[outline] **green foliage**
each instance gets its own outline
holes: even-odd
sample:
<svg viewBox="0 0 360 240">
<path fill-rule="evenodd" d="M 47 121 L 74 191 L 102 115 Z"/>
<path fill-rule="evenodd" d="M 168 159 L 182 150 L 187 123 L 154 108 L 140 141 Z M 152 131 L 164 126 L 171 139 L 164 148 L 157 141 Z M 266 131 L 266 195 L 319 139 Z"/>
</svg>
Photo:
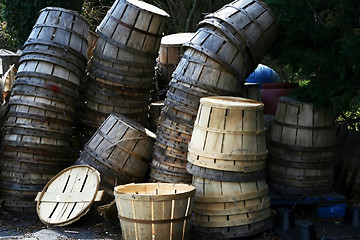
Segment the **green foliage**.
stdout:
<svg viewBox="0 0 360 240">
<path fill-rule="evenodd" d="M 46 7 L 52 6 L 55 7 L 61 7 L 74 10 L 80 11 L 82 4 L 82 0 L 0 0 L 0 4 L 2 5 L 2 19 L 7 22 L 7 32 L 10 33 L 16 44 L 15 44 L 17 48 L 21 47 L 26 40 L 31 31 L 34 24 L 37 18 L 37 15 L 40 10 Z"/>
<path fill-rule="evenodd" d="M 199 0 L 143 0 L 162 9 L 168 13 L 170 17 L 165 28 L 165 34 L 169 34 L 181 32 L 194 32 L 198 23 L 203 19 L 206 14 L 211 13 L 219 9 L 224 5 L 231 2 L 231 0 L 222 1 L 220 0 L 211 0 L 207 1 Z M 84 0 L 82 15 L 90 21 L 90 29 L 94 31 L 101 21 L 110 7 L 111 7 L 115 0 Z"/>
<path fill-rule="evenodd" d="M 96 27 L 99 25 L 109 9 L 112 5 L 115 0 L 84 0 L 84 2 L 82 8 L 82 15 L 89 21 L 90 25 L 90 29 L 95 32 Z"/>
<path fill-rule="evenodd" d="M 305 101 L 313 101 L 317 106 L 326 105 L 330 106 L 334 113 L 338 115 L 347 111 L 356 112 L 360 105 L 360 18 L 360 3 L 356 0 L 294 0 L 290 1 L 286 0 L 267 0 L 265 2 L 274 12 L 282 26 L 282 31 L 278 41 L 271 54 L 282 64 L 289 64 L 295 73 L 301 71 L 302 78 L 310 80 L 309 84 L 299 88 L 295 93 L 296 98 Z"/>
<path fill-rule="evenodd" d="M 6 22 L 0 22 L 0 49 L 5 49 L 16 52 L 17 48 L 17 43 L 12 37 L 9 33 L 7 29 L 7 25 Z"/>
<path fill-rule="evenodd" d="M 211 13 L 221 8 L 224 4 L 232 2 L 229 0 L 224 1 L 218 0 L 211 0 L 207 1 L 199 0 L 143 0 L 162 9 L 168 13 L 170 17 L 165 28 L 165 34 L 169 34 L 181 32 L 194 32 L 198 23 L 203 19 L 206 14 Z M 90 29 L 94 31 L 101 21 L 115 0 L 84 0 L 82 15 L 90 22 Z"/>
</svg>

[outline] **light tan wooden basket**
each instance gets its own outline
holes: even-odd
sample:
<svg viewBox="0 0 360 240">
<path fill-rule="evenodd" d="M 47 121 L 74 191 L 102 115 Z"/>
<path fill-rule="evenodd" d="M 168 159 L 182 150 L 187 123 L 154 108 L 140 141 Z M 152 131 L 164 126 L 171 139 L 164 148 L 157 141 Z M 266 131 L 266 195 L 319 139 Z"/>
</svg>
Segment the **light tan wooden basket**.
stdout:
<svg viewBox="0 0 360 240">
<path fill-rule="evenodd" d="M 193 198 L 195 193 L 195 188 L 189 185 L 183 184 L 155 183 L 143 183 L 139 184 L 129 184 L 115 187 L 114 191 L 122 232 L 123 239 L 135 239 L 142 240 L 155 239 L 159 240 L 178 239 L 186 239 L 190 225 L 191 210 Z"/>
<path fill-rule="evenodd" d="M 268 187 L 264 179 L 254 182 L 224 182 L 193 176 L 193 181 L 192 183 L 196 189 L 193 211 L 194 211 L 194 217 L 192 221 L 192 225 L 199 227 L 230 227 L 244 225 L 248 225 L 265 220 L 271 217 L 270 200 L 268 193 Z"/>
<path fill-rule="evenodd" d="M 219 96 L 215 97 L 201 98 L 200 105 L 191 140 L 189 144 L 188 161 L 195 165 L 213 169 L 240 172 L 250 172 L 265 169 L 266 165 L 267 152 L 263 114 L 263 103 L 252 100 L 243 98 Z"/>
</svg>

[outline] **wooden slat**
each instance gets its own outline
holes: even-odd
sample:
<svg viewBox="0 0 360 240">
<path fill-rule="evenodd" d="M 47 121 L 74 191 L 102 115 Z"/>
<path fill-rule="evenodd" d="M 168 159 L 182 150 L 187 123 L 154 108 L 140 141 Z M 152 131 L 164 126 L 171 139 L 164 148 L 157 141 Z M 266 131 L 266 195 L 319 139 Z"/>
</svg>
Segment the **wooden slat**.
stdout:
<svg viewBox="0 0 360 240">
<path fill-rule="evenodd" d="M 92 199 L 94 194 L 93 192 L 75 192 L 65 193 L 49 192 L 45 192 L 42 197 L 41 200 L 43 202 L 63 202 L 67 203 L 72 202 L 91 202 Z M 101 194 L 98 195 L 101 196 Z M 37 198 L 38 200 L 38 195 Z"/>
</svg>

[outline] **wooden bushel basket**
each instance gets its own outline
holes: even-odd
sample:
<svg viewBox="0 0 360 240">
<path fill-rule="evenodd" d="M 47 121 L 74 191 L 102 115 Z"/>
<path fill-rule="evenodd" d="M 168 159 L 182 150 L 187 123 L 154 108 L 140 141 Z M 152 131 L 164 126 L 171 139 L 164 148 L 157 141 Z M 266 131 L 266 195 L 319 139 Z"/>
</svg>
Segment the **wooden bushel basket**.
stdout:
<svg viewBox="0 0 360 240">
<path fill-rule="evenodd" d="M 99 37 L 121 48 L 129 50 L 141 54 L 139 55 L 149 54 L 154 56 L 158 52 L 163 31 L 166 22 L 166 18 L 170 16 L 164 11 L 150 4 L 136 0 L 117 0 L 112 6 L 98 27 L 97 30 Z"/>
<path fill-rule="evenodd" d="M 191 183 L 191 176 L 186 170 L 186 165 L 187 161 L 186 154 L 186 150 L 181 151 L 176 149 L 176 145 L 171 146 L 165 142 L 162 143 L 158 141 L 155 144 L 152 164 L 150 165 L 149 182 L 157 182 L 180 183 Z M 159 132 L 157 136 L 162 136 Z M 165 137 L 163 138 L 167 141 Z"/>
<path fill-rule="evenodd" d="M 70 126 L 74 120 L 75 110 L 77 102 L 71 100 L 75 99 L 70 99 L 60 95 L 53 91 L 25 85 L 21 86 L 18 85 L 13 88 L 10 100 L 11 107 L 16 106 L 24 106 L 16 109 L 10 109 L 20 112 L 24 112 L 40 115 L 40 116 L 57 118 L 69 121 Z M 53 122 L 56 122 L 55 118 Z"/>
<path fill-rule="evenodd" d="M 159 125 L 158 130 L 158 134 L 159 134 L 166 137 L 166 138 L 183 143 L 187 144 L 190 141 L 191 137 L 192 136 L 187 133 L 185 133 L 179 130 L 180 131 L 173 130 L 177 128 L 176 126 L 166 126 L 164 121 L 163 124 Z"/>
<path fill-rule="evenodd" d="M 115 113 L 126 116 L 128 118 L 140 124 L 145 125 L 147 124 L 148 120 L 148 114 L 147 116 L 148 111 L 147 106 L 140 106 L 135 108 L 133 107 L 122 107 L 99 104 L 93 101 L 87 101 L 86 106 L 86 118 L 98 123 L 95 125 L 100 126 L 102 122 L 106 119 L 109 114 Z"/>
<path fill-rule="evenodd" d="M 91 99 L 94 94 L 99 94 L 108 96 L 113 97 L 118 97 L 124 99 L 140 101 L 144 102 L 148 102 L 150 97 L 150 86 L 144 86 L 140 85 L 134 86 L 124 84 L 117 81 L 112 81 L 112 79 L 103 79 L 93 75 L 88 75 L 88 80 L 89 86 L 86 90 L 86 94 L 90 96 Z"/>
<path fill-rule="evenodd" d="M 301 102 L 285 97 L 280 97 L 276 115 L 270 132 L 269 143 L 268 174 L 271 188 L 285 194 L 301 195 L 313 192 L 326 192 L 332 189 L 335 154 L 336 134 L 334 118 L 327 108 L 315 108 L 312 103 L 307 103 Z"/>
<path fill-rule="evenodd" d="M 273 223 L 271 218 L 268 218 L 263 221 L 258 222 L 246 225 L 242 225 L 231 227 L 211 227 L 205 228 L 207 227 L 202 227 L 192 226 L 190 235 L 196 239 L 207 239 L 211 240 L 224 239 L 236 239 L 254 236 L 254 235 L 259 234 L 266 231 L 271 227 Z"/>
<path fill-rule="evenodd" d="M 240 45 L 231 40 L 232 35 L 226 36 L 222 35 L 222 32 L 216 27 L 209 25 L 205 25 L 198 29 L 194 36 L 189 42 L 184 44 L 184 46 L 196 49 L 198 51 L 203 53 L 212 59 L 217 62 L 225 69 L 237 77 L 240 82 L 244 83 L 246 77 L 254 71 L 256 67 L 254 63 L 250 60 L 248 54 L 245 50 L 246 45 Z"/>
<path fill-rule="evenodd" d="M 353 129 L 345 129 L 346 135 L 342 149 L 338 157 L 337 175 L 342 191 L 346 193 L 350 197 L 354 199 L 358 200 L 360 196 L 360 170 L 359 172 L 360 166 L 360 150 L 359 146 L 360 142 L 360 133 Z M 340 131 L 344 133 L 344 130 Z"/>
<path fill-rule="evenodd" d="M 124 49 L 109 42 L 104 39 L 100 38 L 97 41 L 96 46 L 93 52 L 94 56 L 100 59 L 116 65 L 121 65 L 124 67 L 128 67 L 129 72 L 136 72 L 137 69 L 142 67 L 145 68 L 154 68 L 155 64 L 155 56 L 150 58 L 146 56 L 139 55 L 139 53 Z"/>
<path fill-rule="evenodd" d="M 189 162 L 188 161 L 186 168 L 187 171 L 192 175 L 198 177 L 205 178 L 218 181 L 227 182 L 252 182 L 265 179 L 266 175 L 266 169 L 254 172 L 236 172 L 220 170 L 216 170 L 208 168 L 200 167 Z"/>
<path fill-rule="evenodd" d="M 161 113 L 161 118 L 167 118 L 175 122 L 177 122 L 188 127 L 188 128 L 192 129 L 193 124 L 196 118 L 196 115 L 177 109 L 179 107 L 173 107 L 165 103 Z"/>
<path fill-rule="evenodd" d="M 201 52 L 191 48 L 187 48 L 183 56 L 178 65 L 173 73 L 173 78 L 170 83 L 170 87 L 174 84 L 179 83 L 185 83 L 201 89 L 209 91 L 219 95 L 233 95 L 237 93 L 241 87 L 241 83 L 237 77 L 230 72 L 225 69 L 217 62 L 209 57 L 205 54 Z"/>
<path fill-rule="evenodd" d="M 155 135 L 151 132 L 133 121 L 123 116 L 116 114 L 111 114 L 108 117 L 99 128 L 84 147 L 83 154 L 76 162 L 86 163 L 98 170 L 101 174 L 106 176 L 110 179 L 113 179 L 112 182 L 108 183 L 106 189 L 110 185 L 117 181 L 118 184 L 123 184 L 132 181 L 141 181 L 145 178 L 146 172 L 150 163 L 153 146 L 153 142 L 155 141 Z M 102 186 L 106 185 L 106 181 L 105 183 L 101 183 Z M 111 192 L 112 189 L 107 189 Z"/>
<path fill-rule="evenodd" d="M 94 86 L 95 85 L 92 85 L 88 86 L 85 93 L 87 101 L 91 101 L 95 102 L 99 104 L 111 106 L 116 107 L 143 107 L 147 105 L 149 101 L 150 97 L 150 92 L 149 94 L 145 93 L 144 92 L 142 96 L 132 96 L 123 92 L 114 90 L 113 91 L 100 89 Z"/>
<path fill-rule="evenodd" d="M 185 49 L 182 45 L 190 40 L 195 33 L 176 33 L 178 34 L 173 34 L 162 37 L 160 46 L 158 59 L 157 63 L 158 71 L 157 76 L 157 86 L 159 90 L 161 90 L 168 85 L 172 77 L 172 74 L 183 55 Z"/>
<path fill-rule="evenodd" d="M 1 192 L 4 199 L 2 206 L 11 211 L 29 211 L 33 212 L 35 209 L 35 204 L 33 200 L 36 195 L 51 178 L 60 171 L 71 164 L 71 159 L 68 151 L 64 150 L 69 148 L 69 143 L 68 139 L 60 141 L 54 138 L 58 138 L 62 135 L 58 133 L 52 133 L 48 130 L 42 131 L 33 130 L 24 128 L 17 127 L 12 129 L 7 129 L 8 133 L 4 135 L 0 177 L 1 181 Z"/>
<path fill-rule="evenodd" d="M 150 178 L 150 182 L 157 182 L 180 183 L 184 183 L 191 184 L 191 176 L 186 170 L 186 161 L 177 158 L 173 158 L 168 156 L 159 154 L 158 152 L 154 152 L 153 159 L 151 165 L 151 170 L 149 174 Z"/>
<path fill-rule="evenodd" d="M 211 14 L 207 15 L 204 21 L 200 22 L 199 27 L 205 24 L 213 25 L 223 32 L 224 36 L 230 33 L 236 38 L 237 43 L 245 48 L 251 61 L 255 63 L 259 63 L 277 37 L 280 31 L 280 26 L 271 10 L 261 1 L 253 0 L 238 0 L 226 5 L 217 11 Z"/>
<path fill-rule="evenodd" d="M 251 99 L 257 101 L 261 102 L 260 88 L 260 84 L 256 83 L 250 83 L 246 82 L 242 88 L 240 90 L 240 94 L 239 92 L 240 97 Z"/>
<path fill-rule="evenodd" d="M 187 174 L 182 174 L 177 171 L 169 171 L 163 168 L 153 167 L 155 166 L 151 165 L 151 170 L 149 174 L 149 179 L 148 181 L 153 183 L 157 182 L 164 183 L 181 183 L 190 184 L 191 182 L 191 175 Z"/>
<path fill-rule="evenodd" d="M 50 63 L 54 63 L 58 65 L 66 68 L 73 71 L 79 76 L 85 75 L 80 72 L 83 72 L 86 66 L 86 59 L 82 55 L 72 52 L 68 51 L 60 46 L 54 46 L 49 43 L 48 44 L 44 43 L 40 43 L 34 42 L 35 43 L 30 43 L 26 45 L 22 52 L 21 58 L 28 60 L 35 59 L 39 59 Z"/>
<path fill-rule="evenodd" d="M 71 63 L 58 56 L 54 56 L 42 54 L 40 49 L 39 52 L 35 54 L 24 54 L 20 59 L 20 64 L 18 70 L 17 77 L 35 77 L 52 80 L 60 84 L 68 84 L 65 82 L 69 82 L 68 85 L 73 84 L 77 87 L 80 86 L 80 82 L 84 74 L 85 64 L 82 69 L 75 63 Z"/>
<path fill-rule="evenodd" d="M 335 121 L 329 110 L 325 108 L 315 109 L 313 104 L 296 101 L 286 97 L 280 97 L 277 111 L 271 133 L 271 141 L 287 145 L 287 149 L 291 149 L 296 150 L 296 147 L 303 147 L 316 148 L 314 151 L 331 149 L 336 143 Z"/>
<path fill-rule="evenodd" d="M 125 115 L 129 114 L 138 113 L 148 113 L 148 100 L 139 98 L 136 100 L 129 98 L 122 98 L 118 96 L 117 97 L 112 94 L 114 96 L 103 94 L 99 91 L 94 90 L 90 88 L 86 93 L 86 97 L 87 99 L 85 105 L 89 108 L 93 109 L 102 113 L 110 114 L 114 112 Z"/>
<path fill-rule="evenodd" d="M 193 186 L 182 184 L 156 183 L 146 183 L 142 184 L 129 184 L 115 187 L 114 191 L 122 232 L 123 239 L 131 239 L 146 240 L 151 239 L 162 240 L 175 239 L 173 240 L 186 239 L 189 231 L 192 203 L 195 192 L 195 188 Z"/>
<path fill-rule="evenodd" d="M 24 46 L 28 44 L 41 43 L 56 46 L 60 48 L 64 48 L 75 55 L 80 53 L 86 62 L 88 44 L 89 24 L 87 20 L 76 12 L 70 10 L 52 7 L 48 7 L 41 10 L 38 18 Z"/>
<path fill-rule="evenodd" d="M 159 125 L 159 121 L 161 110 L 162 109 L 164 105 L 163 101 L 158 101 L 150 103 L 149 108 L 149 123 L 152 131 L 155 133 Z"/>
<path fill-rule="evenodd" d="M 252 100 L 234 97 L 220 97 L 214 97 L 202 98 L 200 101 L 200 106 L 189 146 L 188 161 L 195 165 L 212 169 L 239 172 L 252 172 L 265 169 L 266 165 L 267 152 L 263 114 L 263 103 Z"/>
<path fill-rule="evenodd" d="M 271 217 L 270 200 L 268 193 L 268 187 L 264 180 L 253 182 L 222 182 L 193 176 L 193 184 L 196 189 L 193 211 L 194 211 L 194 216 L 192 220 L 192 224 L 197 227 L 212 227 L 216 228 L 231 227 L 251 224 L 265 220 Z"/>
<path fill-rule="evenodd" d="M 142 88 L 147 87 L 151 87 L 154 75 L 154 69 L 152 65 L 147 67 L 141 64 L 131 63 L 128 65 L 123 64 L 119 64 L 102 59 L 97 57 L 98 56 L 93 56 L 91 63 L 90 72 L 92 72 L 95 76 L 126 85 L 135 86 L 142 86 Z"/>
</svg>

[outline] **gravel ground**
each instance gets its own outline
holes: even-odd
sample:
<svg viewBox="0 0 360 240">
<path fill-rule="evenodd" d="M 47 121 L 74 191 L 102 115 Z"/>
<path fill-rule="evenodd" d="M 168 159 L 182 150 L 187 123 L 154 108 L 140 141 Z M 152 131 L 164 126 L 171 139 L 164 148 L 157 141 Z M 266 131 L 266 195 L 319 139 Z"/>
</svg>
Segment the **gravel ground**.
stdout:
<svg viewBox="0 0 360 240">
<path fill-rule="evenodd" d="M 119 223 L 114 221 L 104 219 L 91 212 L 76 222 L 68 226 L 62 227 L 54 227 L 43 224 L 39 219 L 36 213 L 32 214 L 18 213 L 12 213 L 2 212 L 0 215 L 0 239 L 15 239 L 38 240 L 46 239 L 46 240 L 69 239 L 101 239 L 99 240 L 121 239 L 121 231 Z"/>
<path fill-rule="evenodd" d="M 50 240 L 81 239 L 93 239 L 106 240 L 121 239 L 121 231 L 119 222 L 115 220 L 105 219 L 99 216 L 93 209 L 78 221 L 68 226 L 62 227 L 57 227 L 47 226 L 40 221 L 36 213 L 32 214 L 18 213 L 10 213 L 3 211 L 0 207 L 0 239 Z M 317 235 L 319 240 L 325 237 L 333 237 L 330 239 L 349 240 L 356 240 L 360 239 L 360 227 L 352 227 L 344 223 L 343 218 L 316 218 L 311 210 L 300 209 L 295 214 L 295 221 L 302 219 L 308 220 L 314 223 Z M 271 230 L 252 237 L 242 238 L 249 240 L 282 240 Z M 200 236 L 190 235 L 190 240 L 211 240 Z M 283 240 L 296 240 L 296 234 L 291 233 L 287 239 L 283 238 Z"/>
</svg>

